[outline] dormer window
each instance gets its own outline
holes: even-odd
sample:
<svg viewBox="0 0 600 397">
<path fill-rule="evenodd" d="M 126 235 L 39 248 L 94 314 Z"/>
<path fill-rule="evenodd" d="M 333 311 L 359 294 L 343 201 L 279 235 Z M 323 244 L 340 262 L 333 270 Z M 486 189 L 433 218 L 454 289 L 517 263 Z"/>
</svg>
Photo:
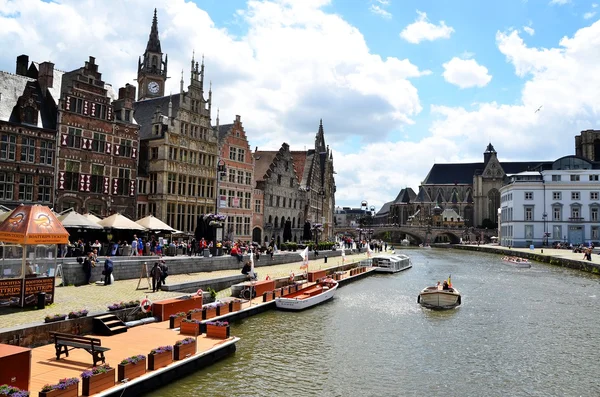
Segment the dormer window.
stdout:
<svg viewBox="0 0 600 397">
<path fill-rule="evenodd" d="M 35 108 L 31 106 L 26 106 L 23 110 L 23 123 L 32 124 L 37 124 L 37 112 Z"/>
</svg>

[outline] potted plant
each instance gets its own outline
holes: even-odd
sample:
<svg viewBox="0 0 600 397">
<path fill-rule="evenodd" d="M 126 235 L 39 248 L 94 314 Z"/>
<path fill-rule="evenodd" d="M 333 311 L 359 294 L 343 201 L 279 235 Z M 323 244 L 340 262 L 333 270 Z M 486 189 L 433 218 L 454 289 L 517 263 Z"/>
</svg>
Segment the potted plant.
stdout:
<svg viewBox="0 0 600 397">
<path fill-rule="evenodd" d="M 115 303 L 111 305 L 108 306 L 108 310 L 110 311 L 114 311 L 118 310 L 123 309 L 125 308 L 125 304 L 122 302 L 118 303 Z"/>
<path fill-rule="evenodd" d="M 148 356 L 148 370 L 155 370 L 163 367 L 169 365 L 173 361 L 173 357 L 172 353 L 173 349 L 173 346 L 168 345 L 166 346 L 161 346 L 151 350 Z"/>
<path fill-rule="evenodd" d="M 221 316 L 229 313 L 230 309 L 230 308 L 228 303 L 221 302 L 217 302 L 216 307 L 217 310 L 216 314 L 217 316 Z"/>
<path fill-rule="evenodd" d="M 207 305 L 203 307 L 203 312 L 202 319 L 204 320 L 212 318 L 217 316 L 217 310 L 216 306 L 212 305 Z"/>
<path fill-rule="evenodd" d="M 136 307 L 140 305 L 140 301 L 138 300 L 133 301 L 133 300 L 126 303 L 125 302 L 125 307 L 128 308 L 132 308 Z"/>
<path fill-rule="evenodd" d="M 188 311 L 188 319 L 193 320 L 202 320 L 203 318 L 203 309 L 199 308 L 195 308 L 197 309 L 192 309 Z"/>
<path fill-rule="evenodd" d="M 44 385 L 39 393 L 39 397 L 79 397 L 78 386 L 79 382 L 79 378 L 73 377 L 75 378 L 70 378 L 60 379 L 58 383 L 52 385 L 48 384 Z M 15 396 L 14 392 L 11 396 Z"/>
<path fill-rule="evenodd" d="M 169 327 L 170 329 L 177 328 L 180 326 L 181 320 L 186 318 L 187 317 L 187 313 L 183 312 L 177 312 L 179 313 L 172 314 L 170 315 L 169 320 Z"/>
<path fill-rule="evenodd" d="M 95 367 L 89 370 L 84 371 L 81 373 L 82 381 L 82 396 L 88 396 L 93 395 L 113 386 L 115 383 L 115 369 L 108 364 L 103 364 L 103 365 Z"/>
<path fill-rule="evenodd" d="M 65 320 L 67 316 L 66 314 L 56 314 L 52 315 L 46 315 L 43 322 L 48 323 Z"/>
<path fill-rule="evenodd" d="M 229 323 L 225 321 L 217 321 L 213 322 L 206 322 L 206 336 L 211 338 L 226 339 L 230 337 Z"/>
<path fill-rule="evenodd" d="M 68 317 L 69 319 L 73 319 L 82 317 L 86 317 L 88 314 L 88 310 L 84 309 L 77 311 L 73 311 L 69 312 Z"/>
<path fill-rule="evenodd" d="M 29 397 L 29 392 L 24 390 L 19 389 L 15 387 L 7 385 L 8 384 L 4 384 L 0 386 L 0 396 L 22 397 Z"/>
<path fill-rule="evenodd" d="M 119 363 L 117 372 L 118 378 L 119 383 L 125 379 L 131 380 L 146 373 L 146 357 L 143 355 L 136 355 L 127 358 L 123 360 Z"/>
<path fill-rule="evenodd" d="M 202 334 L 201 333 L 201 321 L 196 319 L 183 319 L 182 321 L 181 319 L 180 330 L 180 334 L 185 335 L 190 335 L 194 336 Z"/>
<path fill-rule="evenodd" d="M 232 312 L 241 310 L 241 300 L 235 299 L 230 302 L 230 311 L 232 311 Z"/>
<path fill-rule="evenodd" d="M 184 339 L 177 341 L 174 346 L 174 360 L 181 360 L 187 357 L 194 355 L 196 352 L 196 338 L 188 337 Z"/>
</svg>

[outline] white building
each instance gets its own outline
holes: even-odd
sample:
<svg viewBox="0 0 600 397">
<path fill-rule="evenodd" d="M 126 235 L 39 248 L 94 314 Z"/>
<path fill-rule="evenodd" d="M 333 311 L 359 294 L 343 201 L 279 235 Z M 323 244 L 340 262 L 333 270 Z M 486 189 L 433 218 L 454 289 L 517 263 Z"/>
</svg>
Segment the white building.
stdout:
<svg viewBox="0 0 600 397">
<path fill-rule="evenodd" d="M 600 170 L 597 164 L 579 156 L 566 156 L 555 161 L 551 166 L 539 171 L 528 171 L 508 176 L 509 182 L 500 189 L 501 201 L 501 216 L 500 233 L 502 246 L 525 247 L 532 245 L 538 247 L 544 244 L 551 245 L 558 242 L 570 243 L 574 245 L 582 243 L 600 245 L 599 223 L 600 203 Z"/>
</svg>

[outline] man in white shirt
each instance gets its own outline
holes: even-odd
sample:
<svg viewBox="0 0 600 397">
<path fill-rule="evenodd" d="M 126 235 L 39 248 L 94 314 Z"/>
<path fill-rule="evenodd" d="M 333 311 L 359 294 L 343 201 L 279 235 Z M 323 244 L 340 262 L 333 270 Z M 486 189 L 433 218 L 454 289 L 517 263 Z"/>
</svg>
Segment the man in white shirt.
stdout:
<svg viewBox="0 0 600 397">
<path fill-rule="evenodd" d="M 137 256 L 138 254 L 138 242 L 137 237 L 138 236 L 134 235 L 133 238 L 131 245 L 131 252 L 130 256 Z"/>
</svg>

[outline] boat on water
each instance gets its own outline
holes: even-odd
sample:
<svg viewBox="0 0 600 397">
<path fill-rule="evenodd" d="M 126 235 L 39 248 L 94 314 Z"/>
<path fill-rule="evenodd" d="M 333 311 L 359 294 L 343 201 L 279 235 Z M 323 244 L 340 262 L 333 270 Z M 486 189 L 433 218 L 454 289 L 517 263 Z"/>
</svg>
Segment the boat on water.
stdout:
<svg viewBox="0 0 600 397">
<path fill-rule="evenodd" d="M 408 246 L 410 245 L 410 241 L 407 239 L 403 239 L 401 242 L 401 246 Z"/>
<path fill-rule="evenodd" d="M 402 254 L 394 254 L 392 255 L 386 255 L 374 257 L 371 260 L 376 272 L 387 273 L 395 273 L 406 270 L 412 267 L 412 264 L 410 260 L 409 256 Z"/>
<path fill-rule="evenodd" d="M 283 310 L 290 310 L 297 311 L 306 309 L 324 302 L 334 297 L 334 294 L 338 287 L 338 282 L 330 278 L 325 278 L 312 285 L 306 287 L 295 292 L 275 299 L 276 307 Z"/>
<path fill-rule="evenodd" d="M 424 248 L 429 249 L 432 247 L 428 244 L 419 244 L 419 248 Z"/>
<path fill-rule="evenodd" d="M 424 288 L 420 293 L 417 299 L 417 303 L 421 304 L 424 307 L 432 309 L 450 309 L 461 305 L 461 295 L 458 289 L 452 287 L 451 282 L 445 280 L 442 286 L 438 281 L 438 285 Z"/>
<path fill-rule="evenodd" d="M 507 262 L 515 265 L 518 267 L 526 268 L 530 268 L 531 264 L 528 259 L 518 257 L 510 256 L 506 256 L 501 259 L 505 262 Z"/>
</svg>

